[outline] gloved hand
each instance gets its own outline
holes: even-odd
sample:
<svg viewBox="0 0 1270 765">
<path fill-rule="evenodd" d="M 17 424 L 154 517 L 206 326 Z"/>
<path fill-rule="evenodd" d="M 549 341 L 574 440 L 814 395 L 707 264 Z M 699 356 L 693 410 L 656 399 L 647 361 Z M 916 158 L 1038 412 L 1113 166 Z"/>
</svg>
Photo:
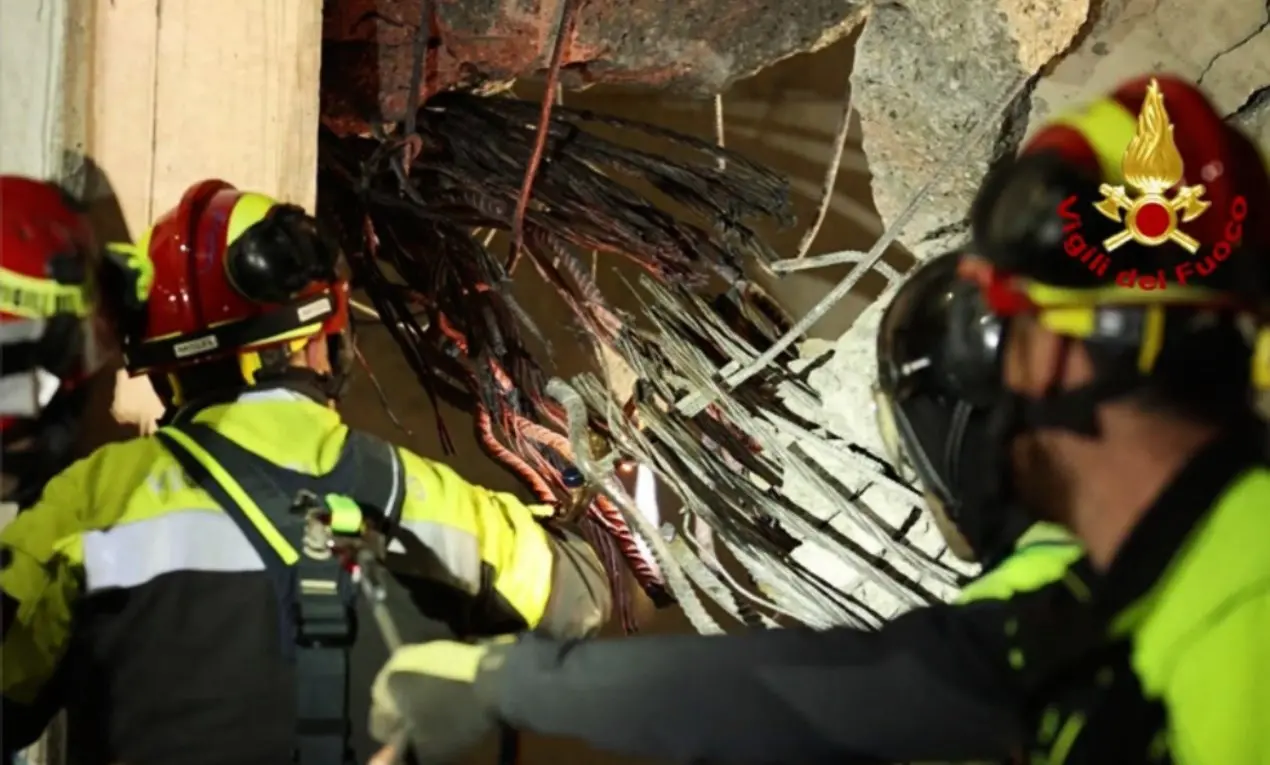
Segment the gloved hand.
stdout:
<svg viewBox="0 0 1270 765">
<path fill-rule="evenodd" d="M 450 765 L 478 743 L 498 725 L 496 676 L 515 638 L 507 636 L 472 644 L 443 640 L 405 646 L 396 651 L 378 675 L 372 689 L 372 708 L 370 716 L 370 732 L 378 740 L 385 743 L 398 739 L 403 729 L 408 733 L 410 745 L 420 765 Z"/>
</svg>

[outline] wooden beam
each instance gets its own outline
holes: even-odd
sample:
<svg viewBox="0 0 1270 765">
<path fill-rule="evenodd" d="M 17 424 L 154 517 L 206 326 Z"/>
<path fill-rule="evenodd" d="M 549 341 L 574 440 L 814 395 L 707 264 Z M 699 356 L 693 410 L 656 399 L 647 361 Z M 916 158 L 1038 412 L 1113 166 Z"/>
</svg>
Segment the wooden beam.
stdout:
<svg viewBox="0 0 1270 765">
<path fill-rule="evenodd" d="M 315 201 L 322 5 L 312 0 L 220 0 L 115 0 L 109 3 L 87 1 L 93 12 L 91 56 L 87 73 L 91 105 L 86 121 L 84 153 L 99 165 L 112 185 L 129 228 L 136 232 L 177 201 L 185 187 L 202 178 L 216 177 L 311 208 Z"/>
</svg>

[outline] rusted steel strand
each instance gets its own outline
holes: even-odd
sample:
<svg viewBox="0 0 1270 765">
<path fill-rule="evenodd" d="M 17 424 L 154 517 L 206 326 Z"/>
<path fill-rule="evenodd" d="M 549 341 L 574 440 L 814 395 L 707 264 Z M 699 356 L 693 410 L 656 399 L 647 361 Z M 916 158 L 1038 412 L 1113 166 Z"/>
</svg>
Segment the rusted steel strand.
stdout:
<svg viewBox="0 0 1270 765">
<path fill-rule="evenodd" d="M 625 555 L 630 556 L 628 567 L 634 570 L 638 580 L 646 587 L 655 589 L 659 586 L 659 582 L 640 558 L 640 552 L 628 530 L 613 522 L 617 515 L 615 509 L 596 508 L 593 512 L 597 515 L 608 515 L 603 525 Z M 494 440 L 490 420 L 486 419 L 480 438 L 483 447 L 490 451 L 492 457 L 505 463 L 525 481 L 532 486 L 536 495 L 546 501 L 554 499 L 549 485 L 537 480 L 535 471 L 526 469 L 524 464 Z M 447 325 L 450 321 L 439 314 L 431 325 L 439 330 L 443 328 L 451 330 L 443 333 L 452 343 L 458 339 L 466 349 L 466 338 L 455 337 L 457 330 Z M 364 233 L 369 250 L 373 251 L 377 244 L 378 237 L 371 229 L 372 224 L 367 220 Z M 383 291 L 375 290 L 376 297 L 382 298 L 377 302 L 386 315 L 393 315 L 401 309 L 384 308 L 383 303 Z M 443 432 L 442 439 L 448 442 L 449 436 Z M 552 469 L 553 477 L 559 483 L 559 478 Z"/>
<path fill-rule="evenodd" d="M 426 95 L 422 92 L 426 84 L 423 77 L 427 53 L 431 36 L 432 20 L 431 0 L 420 0 L 420 20 L 415 32 L 412 47 L 412 68 L 406 110 L 401 154 L 394 160 L 397 164 L 395 169 L 403 184 L 408 178 L 415 158 L 422 150 L 422 141 L 416 131 L 417 112 L 421 103 L 426 102 Z"/>
<path fill-rule="evenodd" d="M 471 239 L 453 239 L 457 221 L 483 224 L 498 209 L 500 228 L 505 228 L 515 199 L 516 176 L 523 176 L 532 141 L 541 135 L 505 99 L 487 100 L 449 93 L 415 113 L 425 152 L 412 164 L 412 178 L 392 194 L 387 177 L 353 182 L 367 201 L 393 230 L 386 232 L 390 262 L 417 288 L 428 288 L 430 312 L 443 310 L 481 346 L 492 345 L 499 365 L 522 390 L 513 399 L 501 384 L 475 391 L 483 404 L 491 405 L 491 433 L 502 433 L 523 456 L 541 456 L 516 418 L 523 404 L 531 409 L 523 416 L 558 421 L 561 413 L 542 400 L 540 374 L 521 354 L 500 315 L 509 301 L 477 300 L 479 308 L 467 309 L 473 282 L 502 286 L 502 269 L 483 250 L 468 257 L 459 251 L 473 248 Z M 552 158 L 551 171 L 536 179 L 532 195 L 545 203 L 526 210 L 522 231 L 537 226 L 576 245 L 596 240 L 605 248 L 631 256 L 651 273 L 667 278 L 702 277 L 701 268 L 728 268 L 728 254 L 706 233 L 663 213 L 648 215 L 648 202 L 605 177 L 605 164 L 642 175 L 676 197 L 732 197 L 725 202 L 696 202 L 693 209 L 768 214 L 774 203 L 755 191 L 765 184 L 742 178 L 748 164 L 739 158 L 728 167 L 740 171 L 719 175 L 712 160 L 708 171 L 693 175 L 662 157 L 636 153 L 624 157 L 615 144 L 586 156 L 586 146 L 605 146 L 603 140 L 577 133 L 575 115 L 557 123 L 552 113 L 546 147 L 571 132 L 569 153 Z M 400 344 L 436 346 L 440 337 L 436 321 L 425 336 L 416 329 L 393 336 Z M 480 348 L 469 347 L 467 352 L 441 353 L 446 361 L 486 364 L 489 358 Z M 586 297 L 576 296 L 571 307 L 589 325 L 601 321 Z M 382 164 L 385 153 L 366 141 L 353 141 L 344 145 Z M 502 125 L 502 130 L 471 130 L 480 120 Z M 405 348 L 416 363 L 427 348 Z M 499 142 L 472 138 L 499 134 Z M 469 380 L 470 366 L 459 377 Z M 422 380 L 437 371 L 420 372 Z"/>
<path fill-rule="evenodd" d="M 627 526 L 619 511 L 607 498 L 599 497 L 590 509 L 609 534 L 615 536 L 630 569 L 642 586 L 659 586 L 662 582 L 653 569 L 644 560 L 633 534 Z M 517 458 L 515 453 L 503 446 L 494 435 L 492 420 L 488 412 L 483 407 L 478 414 L 479 432 L 482 443 L 493 456 L 508 465 L 533 487 L 537 477 L 528 463 Z M 574 458 L 573 451 L 566 437 L 517 414 L 515 418 L 517 428 L 533 441 L 550 446 L 571 462 Z M 466 349 L 466 339 L 443 318 L 437 323 L 449 339 L 457 345 Z M 545 486 L 536 486 L 533 491 L 542 499 Z"/>
<path fill-rule="evenodd" d="M 492 456 L 516 472 L 529 484 L 537 499 L 541 502 L 555 504 L 557 500 L 556 494 L 549 484 L 533 471 L 522 458 L 498 442 L 492 432 L 492 421 L 489 412 L 481 406 L 475 414 L 478 437 L 481 443 Z"/>
<path fill-rule="evenodd" d="M 544 465 L 539 465 L 537 471 L 528 460 L 502 444 L 494 433 L 493 417 L 485 406 L 478 404 L 477 418 L 479 440 L 492 457 L 502 462 L 519 475 L 531 488 L 541 501 L 556 501 L 557 494 L 542 476 Z M 533 440 L 552 446 L 563 444 L 567 449 L 567 439 L 531 422 L 522 415 L 512 412 L 513 432 L 517 430 L 516 424 L 522 421 L 533 426 L 539 438 Z M 468 347 L 467 339 L 449 321 L 444 314 L 438 314 L 438 326 L 441 332 L 462 351 L 466 354 Z M 504 392 L 515 390 L 512 381 L 493 359 L 488 359 L 487 363 L 491 374 Z M 480 386 L 479 378 L 473 370 L 471 377 L 474 385 Z M 556 444 L 549 443 L 552 436 Z"/>
<path fill-rule="evenodd" d="M 422 91 L 425 84 L 423 76 L 426 55 L 431 35 L 432 21 L 431 0 L 420 0 L 420 20 L 416 29 L 412 45 L 412 66 L 405 118 L 404 135 L 409 136 L 416 135 L 416 122 L 418 109 L 422 103 L 427 103 Z M 410 161 L 404 162 L 408 166 L 414 160 L 411 156 Z"/>
<path fill-rule="evenodd" d="M 607 302 L 597 286 L 590 279 L 581 263 L 560 242 L 544 232 L 535 232 L 529 236 L 533 245 L 530 251 L 541 271 L 545 270 L 543 276 L 553 282 L 567 303 L 586 313 L 595 330 L 593 334 L 597 342 L 609 342 L 622 330 L 623 322 L 607 306 Z M 536 255 L 540 251 L 545 251 L 551 256 L 550 260 Z"/>
<path fill-rule="evenodd" d="M 647 590 L 652 587 L 664 587 L 664 579 L 649 565 L 635 540 L 634 534 L 629 528 L 622 517 L 620 510 L 606 497 L 600 496 L 595 500 L 591 517 L 597 518 L 599 523 L 604 524 L 606 529 L 618 542 L 628 565 L 639 584 Z"/>
<path fill-rule="evenodd" d="M 526 219 L 540 218 L 540 224 L 572 241 L 574 233 L 586 230 L 608 249 L 646 254 L 664 247 L 659 256 L 685 255 L 684 223 L 650 206 L 647 200 L 599 173 L 605 165 L 641 177 L 686 204 L 701 209 L 732 211 L 730 217 L 783 215 L 788 209 L 787 188 L 776 176 L 758 177 L 756 183 L 741 182 L 741 172 L 720 175 L 714 167 L 700 167 L 688 172 L 657 155 L 629 149 L 589 135 L 566 124 L 552 125 L 552 141 L 568 140 L 569 152 L 552 152 L 551 172 L 538 175 L 533 195 L 551 200 L 541 209 L 529 209 Z M 433 136 L 438 145 L 455 150 L 454 165 L 462 170 L 450 177 L 461 178 L 466 171 L 478 169 L 481 177 L 462 182 L 486 194 L 502 195 L 502 183 L 489 184 L 507 176 L 501 167 L 520 160 L 520 149 L 513 146 L 493 157 L 491 149 L 469 150 L 462 145 L 474 133 L 523 134 L 522 105 L 503 99 L 468 100 L 460 94 L 445 94 L 434 98 L 439 110 L 444 104 L 446 112 L 431 114 L 422 129 Z M 691 237 L 691 248 L 727 259 L 727 254 L 702 232 Z M 759 238 L 747 232 L 740 248 L 747 252 L 766 247 Z M 624 228 L 627 222 L 639 225 L 639 233 Z M 725 197 L 727 202 L 710 202 L 710 197 Z M 574 240 L 575 244 L 591 249 L 588 242 Z M 598 215 L 595 227 L 587 222 Z"/>
<path fill-rule="evenodd" d="M 525 172 L 513 220 L 511 249 L 505 271 L 509 276 L 513 274 L 520 257 L 522 243 L 525 212 L 528 206 L 535 178 L 545 150 L 551 115 L 564 53 L 573 32 L 577 8 L 577 0 L 560 0 L 560 17 L 556 26 L 556 33 L 541 108 L 533 152 Z"/>
</svg>

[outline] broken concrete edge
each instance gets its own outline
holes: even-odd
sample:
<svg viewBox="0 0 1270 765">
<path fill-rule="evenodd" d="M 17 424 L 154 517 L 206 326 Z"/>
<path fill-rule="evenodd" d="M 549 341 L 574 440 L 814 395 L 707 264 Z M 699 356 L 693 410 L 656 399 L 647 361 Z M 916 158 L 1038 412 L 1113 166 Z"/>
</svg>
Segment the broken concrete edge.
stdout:
<svg viewBox="0 0 1270 765">
<path fill-rule="evenodd" d="M 822 49 L 857 29 L 866 15 L 868 4 L 839 0 L 808 0 L 774 15 L 761 2 L 721 3 L 716 0 L 686 0 L 668 6 L 655 0 L 608 0 L 582 5 L 563 57 L 563 85 L 572 89 L 602 83 L 650 87 L 708 98 L 727 89 L 731 84 L 790 56 Z M 403 116 L 414 66 L 414 36 L 419 24 L 420 4 L 414 0 L 340 0 L 325 5 L 322 116 L 326 125 L 340 133 L 364 132 L 368 121 L 395 121 Z M 428 53 L 422 89 L 426 95 L 485 81 L 539 76 L 548 66 L 561 0 L 541 3 L 529 12 L 510 0 L 430 3 L 433 45 Z"/>
<path fill-rule="evenodd" d="M 981 178 L 999 157 L 1013 150 L 1023 135 L 1030 104 L 1031 81 L 1009 104 L 1001 101 L 1021 80 L 1028 81 L 1056 56 L 1068 49 L 1088 18 L 1089 3 L 1031 3 L 1024 0 L 971 0 L 970 4 L 938 2 L 903 6 L 878 6 L 870 16 L 859 39 L 852 73 L 853 101 L 860 119 L 863 149 L 871 170 L 875 205 L 882 219 L 890 226 L 923 186 L 932 185 L 898 240 L 917 257 L 928 256 L 956 239 L 943 231 L 960 223 Z M 977 145 L 962 147 L 967 135 L 984 130 L 990 137 Z M 1004 105 L 1004 114 L 985 114 L 985 104 Z"/>
</svg>

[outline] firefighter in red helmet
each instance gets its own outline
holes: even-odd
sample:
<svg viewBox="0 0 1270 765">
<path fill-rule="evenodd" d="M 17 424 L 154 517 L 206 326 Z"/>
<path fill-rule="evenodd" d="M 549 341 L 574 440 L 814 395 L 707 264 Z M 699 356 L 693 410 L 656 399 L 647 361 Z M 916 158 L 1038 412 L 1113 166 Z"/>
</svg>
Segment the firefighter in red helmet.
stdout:
<svg viewBox="0 0 1270 765">
<path fill-rule="evenodd" d="M 318 233 L 314 220 L 298 208 L 279 204 L 265 195 L 241 192 L 220 180 L 198 184 L 186 193 L 177 208 L 162 217 L 134 246 L 111 246 L 112 254 L 135 263 L 139 289 L 149 295 L 142 310 L 128 319 L 124 331 L 126 366 L 133 375 L 148 374 L 163 397 L 178 407 L 209 393 L 226 392 L 257 383 L 257 376 L 306 376 L 332 400 L 338 398 L 348 370 L 351 348 L 348 338 L 348 282 L 334 248 Z M 305 354 L 305 364 L 291 364 L 291 356 Z"/>
<path fill-rule="evenodd" d="M 1270 640 L 1270 477 L 1263 424 L 1254 413 L 1255 382 L 1264 386 L 1270 301 L 1270 171 L 1252 141 L 1224 121 L 1203 94 L 1187 82 L 1161 75 L 1139 79 L 1040 130 L 1016 160 L 987 178 L 971 211 L 975 256 L 962 263 L 963 275 L 981 286 L 966 305 L 948 307 L 965 318 L 949 347 L 960 353 L 967 396 L 995 409 L 996 433 L 987 472 L 1000 477 L 999 494 L 1017 499 L 1039 518 L 1060 522 L 1080 537 L 1102 578 L 1094 598 L 1096 613 L 1110 625 L 1105 652 L 1073 668 L 1044 711 L 1035 747 L 1059 762 L 1270 763 Z M 979 335 L 989 325 L 1001 341 L 987 344 Z"/>
<path fill-rule="evenodd" d="M 56 185 L 23 177 L 0 176 L 0 371 L 0 442 L 3 448 L 3 483 L 1 501 L 25 507 L 36 499 L 45 482 L 67 464 L 76 441 L 87 380 L 103 361 L 98 342 L 97 316 L 94 309 L 93 271 L 100 260 L 92 227 L 79 207 Z"/>
<path fill-rule="evenodd" d="M 214 180 L 197 184 L 134 245 L 110 248 L 133 278 L 125 292 L 145 299 L 121 323 L 127 369 L 150 376 L 173 412 L 156 436 L 104 447 L 51 481 L 42 500 L 0 536 L 10 560 L 0 584 L 20 608 L 5 630 L 4 696 L 19 699 L 35 696 L 59 668 L 66 670 L 71 755 L 84 763 L 291 763 L 322 765 L 364 762 L 373 745 L 358 725 L 367 719 L 370 681 L 387 656 L 365 598 L 358 598 L 347 560 L 331 553 L 336 520 L 357 511 L 352 533 L 367 531 L 391 572 L 385 603 L 405 637 L 426 636 L 430 615 L 464 635 L 535 629 L 565 637 L 589 635 L 606 621 L 609 589 L 599 562 L 580 536 L 542 523 L 551 510 L 469 484 L 450 469 L 343 425 L 335 409 L 348 369 L 347 281 L 340 255 L 303 210 Z"/>
</svg>

